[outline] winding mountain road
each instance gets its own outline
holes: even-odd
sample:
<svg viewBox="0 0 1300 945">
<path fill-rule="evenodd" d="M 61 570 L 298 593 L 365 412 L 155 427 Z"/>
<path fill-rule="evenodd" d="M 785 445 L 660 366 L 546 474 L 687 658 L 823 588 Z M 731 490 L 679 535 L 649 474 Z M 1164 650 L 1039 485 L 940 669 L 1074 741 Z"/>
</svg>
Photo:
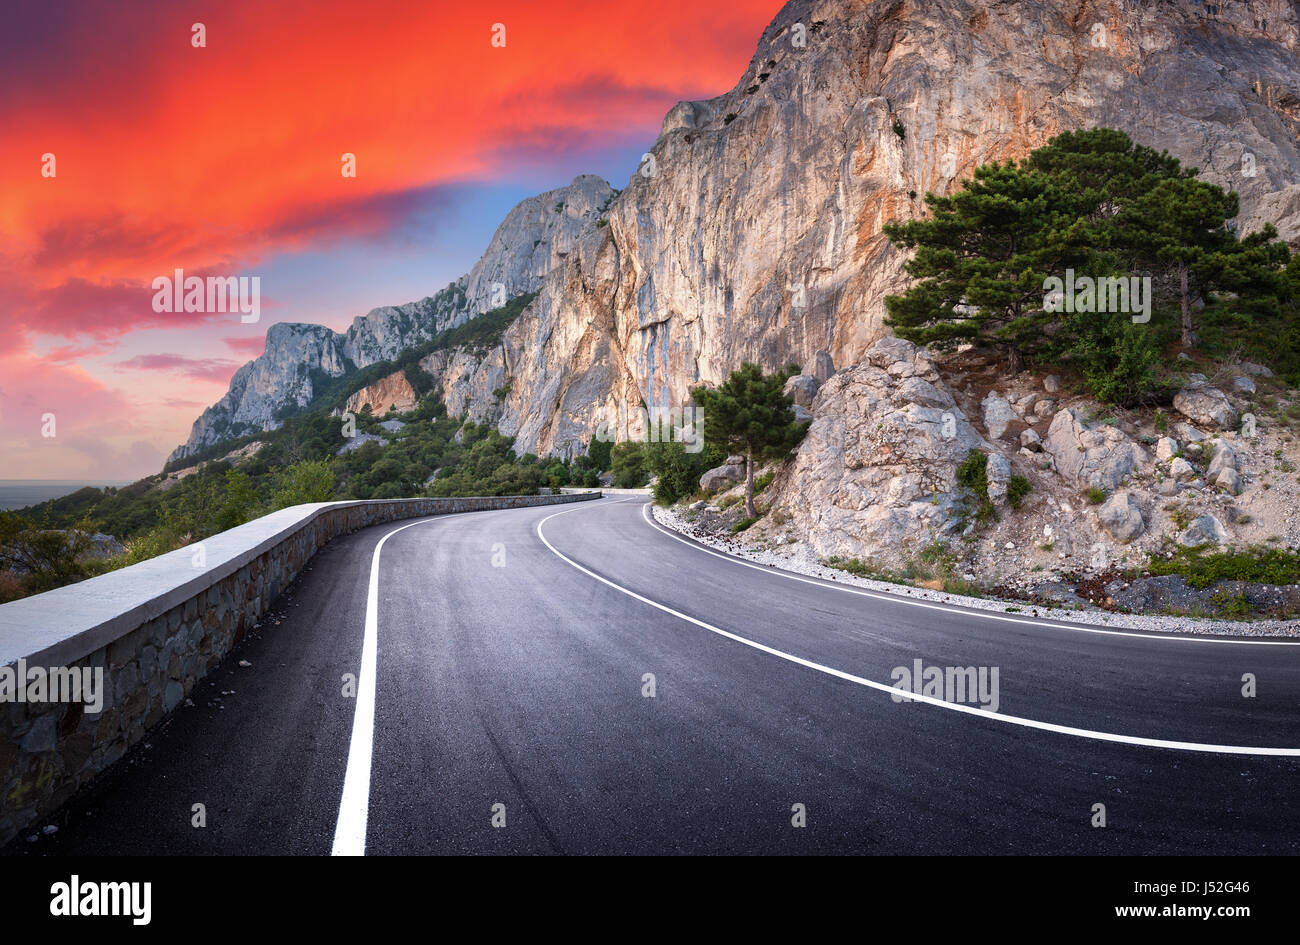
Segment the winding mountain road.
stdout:
<svg viewBox="0 0 1300 945">
<path fill-rule="evenodd" d="M 242 644 L 162 727 L 60 812 L 55 836 L 13 841 L 7 853 L 936 853 L 1300 853 L 1300 811 L 1289 801 L 1300 773 L 1300 642 L 1185 637 L 1112 631 L 910 600 L 771 570 L 708 550 L 652 523 L 642 497 L 618 496 L 576 505 L 442 516 L 368 529 L 330 543 L 278 604 L 260 633 Z M 997 705 L 893 699 L 894 669 L 924 666 L 998 668 Z M 1255 698 L 1241 694 L 1245 672 L 1258 679 Z M 346 673 L 358 676 L 357 696 L 343 692 Z M 1092 826 L 1102 804 L 1107 825 Z M 206 826 L 192 825 L 202 803 Z"/>
</svg>

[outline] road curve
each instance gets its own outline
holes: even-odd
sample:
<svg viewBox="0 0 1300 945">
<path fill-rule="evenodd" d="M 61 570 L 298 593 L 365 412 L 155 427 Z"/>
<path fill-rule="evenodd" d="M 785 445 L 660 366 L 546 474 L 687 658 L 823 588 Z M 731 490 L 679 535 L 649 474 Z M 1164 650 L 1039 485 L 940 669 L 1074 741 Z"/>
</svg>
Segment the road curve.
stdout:
<svg viewBox="0 0 1300 945">
<path fill-rule="evenodd" d="M 275 615 L 192 693 L 193 701 L 58 813 L 58 834 L 10 843 L 6 853 L 914 853 L 1293 853 L 1300 850 L 1300 815 L 1286 800 L 1300 770 L 1300 646 L 1111 632 L 851 591 L 832 582 L 789 576 L 704 549 L 651 523 L 640 498 L 619 497 L 573 506 L 461 514 L 379 526 L 331 542 L 277 604 Z M 893 670 L 923 666 L 998 668 L 998 707 L 892 698 Z M 360 675 L 360 697 L 342 691 L 344 674 Z M 1257 696 L 1242 697 L 1244 673 L 1256 675 Z M 192 826 L 194 804 L 205 805 L 206 827 Z M 1096 805 L 1105 805 L 1106 827 L 1095 827 Z"/>
</svg>

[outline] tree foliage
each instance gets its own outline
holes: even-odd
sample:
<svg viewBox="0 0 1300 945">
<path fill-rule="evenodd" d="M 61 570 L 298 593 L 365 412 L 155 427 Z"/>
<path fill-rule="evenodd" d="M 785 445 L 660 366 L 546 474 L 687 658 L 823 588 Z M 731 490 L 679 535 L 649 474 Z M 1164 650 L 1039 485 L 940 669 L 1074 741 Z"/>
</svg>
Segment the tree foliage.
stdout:
<svg viewBox="0 0 1300 945">
<path fill-rule="evenodd" d="M 715 389 L 702 386 L 692 389 L 691 396 L 701 413 L 705 442 L 721 451 L 741 453 L 746 457 L 746 513 L 750 518 L 757 515 L 753 500 L 754 465 L 762 460 L 783 458 L 800 442 L 806 432 L 807 424 L 796 421 L 793 401 L 782 392 L 786 381 L 800 370 L 795 364 L 766 376 L 757 364 L 746 362 Z"/>
<path fill-rule="evenodd" d="M 902 338 L 943 348 L 967 341 L 1001 349 L 1013 374 L 1029 362 L 1077 365 L 1095 396 L 1126 403 L 1137 402 L 1157 390 L 1156 370 L 1164 344 L 1176 335 L 1186 346 L 1199 341 L 1194 316 L 1198 300 L 1213 304 L 1216 294 L 1230 294 L 1234 311 L 1276 316 L 1296 312 L 1284 308 L 1293 293 L 1284 272 L 1291 254 L 1271 226 L 1239 239 L 1232 220 L 1238 213 L 1238 196 L 1203 180 L 1169 154 L 1136 144 L 1123 132 L 1105 128 L 1061 134 L 1019 162 L 997 162 L 981 167 L 950 196 L 927 195 L 928 218 L 887 224 L 885 232 L 895 244 L 915 251 L 905 268 L 916 280 L 904 295 L 887 297 L 888 322 Z M 1084 311 L 1095 306 L 1051 305 L 1044 285 L 1049 278 L 1063 279 L 1068 269 L 1083 279 L 1149 277 L 1151 322 L 1133 321 L 1133 308 Z"/>
</svg>

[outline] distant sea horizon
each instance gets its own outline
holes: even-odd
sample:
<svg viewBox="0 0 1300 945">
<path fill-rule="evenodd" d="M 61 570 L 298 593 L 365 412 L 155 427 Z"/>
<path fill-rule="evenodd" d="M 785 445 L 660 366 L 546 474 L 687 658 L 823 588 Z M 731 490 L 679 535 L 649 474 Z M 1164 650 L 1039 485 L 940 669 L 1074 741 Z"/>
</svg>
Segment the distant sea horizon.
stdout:
<svg viewBox="0 0 1300 945">
<path fill-rule="evenodd" d="M 12 510 L 24 508 L 70 494 L 88 486 L 103 488 L 108 486 L 121 487 L 130 484 L 137 480 L 73 480 L 51 479 L 0 479 L 0 510 Z"/>
</svg>

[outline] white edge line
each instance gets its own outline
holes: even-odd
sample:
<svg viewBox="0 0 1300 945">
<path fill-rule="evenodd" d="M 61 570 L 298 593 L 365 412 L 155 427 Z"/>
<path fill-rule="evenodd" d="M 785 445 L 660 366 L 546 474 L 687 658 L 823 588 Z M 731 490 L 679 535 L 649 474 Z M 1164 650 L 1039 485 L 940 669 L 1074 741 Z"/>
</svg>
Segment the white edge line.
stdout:
<svg viewBox="0 0 1300 945">
<path fill-rule="evenodd" d="M 373 551 L 369 581 L 360 671 L 357 684 L 355 709 L 344 782 L 331 852 L 331 856 L 363 856 L 365 852 L 373 746 L 376 699 L 378 597 L 381 549 L 389 538 L 401 531 L 418 525 L 447 520 L 450 516 L 445 513 L 419 519 L 397 527 L 382 536 Z M 514 511 L 513 508 L 488 511 Z"/>
<path fill-rule="evenodd" d="M 1300 757 L 1300 748 L 1251 747 L 1164 740 L 1095 731 L 1007 715 L 919 694 L 909 694 L 904 701 L 925 703 L 948 710 L 985 718 L 990 720 L 1049 732 L 1131 745 L 1208 753 Z M 550 551 L 574 568 L 614 589 L 646 604 L 694 625 L 734 641 L 801 666 L 888 694 L 899 695 L 899 689 L 796 656 L 727 631 L 678 611 L 621 586 L 586 568 L 566 556 L 552 545 L 543 533 L 542 526 L 553 518 L 580 509 L 575 508 L 552 514 L 539 521 L 536 527 L 537 535 Z"/>
<path fill-rule="evenodd" d="M 682 537 L 654 520 L 649 513 L 650 504 L 646 503 L 642 509 L 642 516 L 651 526 L 669 537 L 697 550 L 740 566 L 751 568 L 764 573 L 816 586 L 866 597 L 983 619 L 1070 631 L 1116 636 L 1146 641 L 1243 645 L 1300 646 L 1300 640 L 1269 640 L 1195 636 L 1137 629 L 1109 629 L 1062 622 L 1057 623 L 1022 617 L 1013 617 L 977 608 L 939 604 L 901 595 L 861 588 L 803 576 L 778 568 L 755 564 L 733 555 L 722 553 Z"/>
<path fill-rule="evenodd" d="M 373 551 L 369 580 L 360 671 L 357 682 L 355 711 L 344 780 L 331 856 L 363 856 L 365 851 L 376 702 L 378 597 L 380 552 L 389 537 L 405 529 L 434 519 L 423 519 L 397 527 L 382 536 Z"/>
</svg>

